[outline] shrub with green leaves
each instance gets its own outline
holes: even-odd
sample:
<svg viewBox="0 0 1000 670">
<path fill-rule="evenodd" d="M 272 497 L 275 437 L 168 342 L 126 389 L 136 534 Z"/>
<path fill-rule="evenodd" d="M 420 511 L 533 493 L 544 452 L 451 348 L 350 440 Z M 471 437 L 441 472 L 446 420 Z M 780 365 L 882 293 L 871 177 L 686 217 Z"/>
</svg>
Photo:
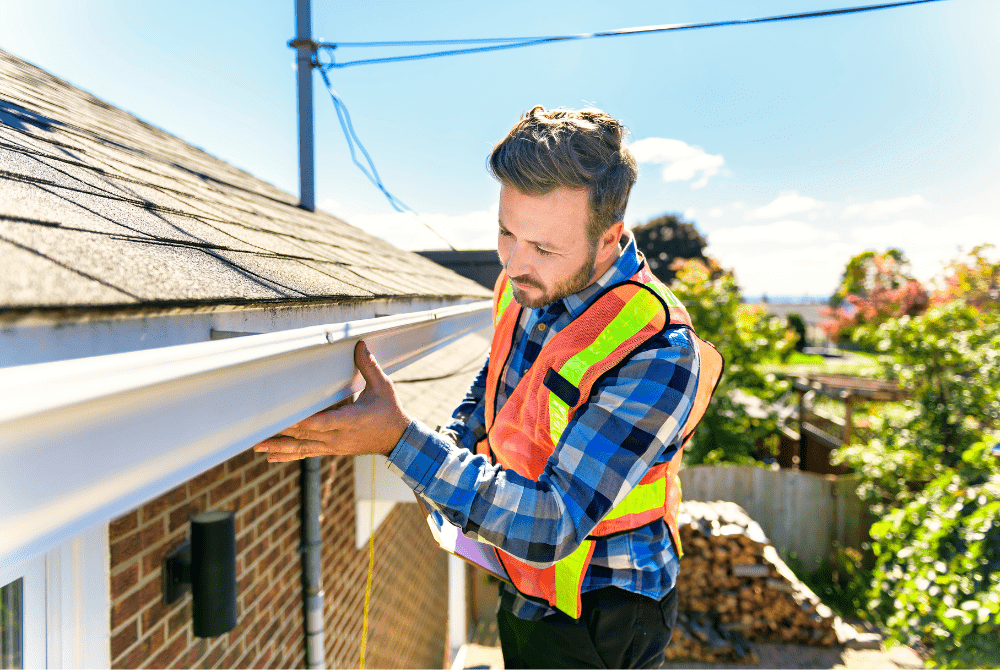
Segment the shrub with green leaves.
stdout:
<svg viewBox="0 0 1000 670">
<path fill-rule="evenodd" d="M 709 266 L 696 260 L 689 260 L 672 265 L 677 274 L 671 288 L 687 309 L 698 334 L 718 348 L 725 358 L 725 372 L 711 404 L 685 454 L 685 462 L 690 465 L 721 462 L 758 463 L 755 453 L 777 433 L 777 415 L 767 407 L 788 391 L 789 383 L 759 369 L 762 364 L 781 362 L 793 352 L 796 337 L 782 319 L 768 315 L 759 307 L 744 305 L 733 275 L 722 270 L 709 259 Z"/>
<path fill-rule="evenodd" d="M 877 557 L 870 612 L 885 625 L 899 642 L 923 642 L 932 652 L 934 662 L 946 667 L 1000 667 L 1000 465 L 989 449 L 1000 439 L 1000 318 L 996 313 L 981 311 L 959 300 L 935 307 L 920 316 L 895 318 L 861 335 L 877 343 L 888 377 L 896 379 L 912 393 L 903 411 L 872 417 L 867 439 L 840 449 L 836 457 L 862 474 L 859 493 L 873 503 L 873 511 L 882 518 L 871 529 L 873 549 Z"/>
<path fill-rule="evenodd" d="M 886 515 L 872 527 L 871 533 L 878 560 L 871 610 L 884 622 L 897 640 L 906 643 L 921 642 L 931 648 L 935 662 L 943 667 L 1000 667 L 1000 472 L 990 451 L 992 440 L 970 446 L 963 454 L 963 467 L 945 473 L 926 486 L 909 504 Z"/>
</svg>

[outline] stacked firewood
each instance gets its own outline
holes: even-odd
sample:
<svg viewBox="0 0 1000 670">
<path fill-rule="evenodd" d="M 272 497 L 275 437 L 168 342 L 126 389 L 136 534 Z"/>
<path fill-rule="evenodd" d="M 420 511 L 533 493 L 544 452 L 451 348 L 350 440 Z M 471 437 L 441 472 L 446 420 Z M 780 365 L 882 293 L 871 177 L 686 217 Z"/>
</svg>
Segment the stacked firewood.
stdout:
<svg viewBox="0 0 1000 670">
<path fill-rule="evenodd" d="M 672 641 L 666 651 L 668 659 L 689 659 L 706 662 L 716 662 L 740 659 L 757 662 L 747 641 L 796 643 L 827 646 L 837 644 L 834 615 L 807 586 L 801 582 L 780 558 L 758 525 L 735 502 L 683 502 L 678 520 L 684 554 L 678 580 L 679 616 Z"/>
</svg>

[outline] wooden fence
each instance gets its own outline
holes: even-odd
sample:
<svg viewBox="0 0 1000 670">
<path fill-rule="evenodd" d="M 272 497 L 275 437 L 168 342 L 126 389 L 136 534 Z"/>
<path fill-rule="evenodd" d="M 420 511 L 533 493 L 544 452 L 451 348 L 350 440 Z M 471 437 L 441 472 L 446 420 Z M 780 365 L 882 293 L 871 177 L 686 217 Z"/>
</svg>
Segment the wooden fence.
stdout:
<svg viewBox="0 0 1000 670">
<path fill-rule="evenodd" d="M 871 523 L 869 508 L 856 495 L 858 475 L 825 475 L 792 469 L 773 469 L 750 466 L 696 466 L 680 470 L 684 500 L 710 501 L 721 500 L 738 503 L 755 520 L 759 523 L 771 542 L 781 552 L 792 552 L 809 568 L 815 567 L 836 546 L 861 550 L 862 542 L 866 541 Z"/>
</svg>

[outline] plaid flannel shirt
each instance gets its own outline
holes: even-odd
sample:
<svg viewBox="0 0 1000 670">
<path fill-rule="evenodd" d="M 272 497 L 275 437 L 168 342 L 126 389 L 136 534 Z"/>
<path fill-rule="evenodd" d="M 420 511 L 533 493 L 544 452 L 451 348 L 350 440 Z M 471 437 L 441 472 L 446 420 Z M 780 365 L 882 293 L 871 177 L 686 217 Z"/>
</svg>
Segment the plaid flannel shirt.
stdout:
<svg viewBox="0 0 1000 670">
<path fill-rule="evenodd" d="M 570 421 L 538 481 L 530 480 L 475 453 L 475 444 L 485 436 L 485 390 L 488 361 L 454 415 L 454 421 L 441 432 L 433 431 L 419 421 L 412 422 L 390 455 L 388 465 L 430 506 L 471 538 L 491 544 L 541 569 L 573 552 L 609 510 L 639 482 L 653 464 L 670 461 L 680 448 L 680 431 L 690 411 L 697 385 L 698 353 L 686 329 L 672 329 L 646 342 L 624 363 L 597 381 L 589 398 Z M 614 586 L 660 600 L 675 584 L 679 564 L 666 523 L 661 519 L 633 531 L 598 540 L 581 591 Z M 498 411 L 549 339 L 581 313 L 604 288 L 632 277 L 644 262 L 631 236 L 617 261 L 597 282 L 579 292 L 539 309 L 525 309 L 515 333 L 515 346 L 498 393 Z M 520 595 L 512 586 L 504 584 L 500 605 L 522 619 L 538 619 L 556 610 Z"/>
</svg>

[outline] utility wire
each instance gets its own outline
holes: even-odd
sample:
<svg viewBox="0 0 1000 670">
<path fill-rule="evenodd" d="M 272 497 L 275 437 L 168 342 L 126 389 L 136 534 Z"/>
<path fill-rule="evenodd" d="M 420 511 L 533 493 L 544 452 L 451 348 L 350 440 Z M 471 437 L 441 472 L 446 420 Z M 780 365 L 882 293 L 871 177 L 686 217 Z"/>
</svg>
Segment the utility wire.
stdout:
<svg viewBox="0 0 1000 670">
<path fill-rule="evenodd" d="M 319 66 L 322 71 L 336 68 L 415 60 L 519 48 L 555 42 L 614 37 L 752 24 L 808 19 L 867 12 L 942 1 L 938 0 L 907 0 L 903 1 L 748 19 L 718 21 L 686 24 L 667 24 L 561 36 L 479 38 L 467 39 L 316 43 L 316 48 L 330 52 L 331 60 Z M 461 44 L 488 44 L 482 46 L 379 58 L 361 59 L 337 62 L 333 58 L 332 52 L 339 47 L 385 47 L 455 45 Z"/>
<path fill-rule="evenodd" d="M 314 62 L 331 97 L 354 163 L 383 194 L 396 211 L 411 213 L 429 230 L 442 240 L 453 250 L 460 253 L 446 238 L 419 217 L 417 213 L 387 190 L 369 154 L 357 137 L 346 105 L 333 88 L 328 77 L 328 71 L 335 68 L 424 59 L 527 47 L 545 43 L 645 34 L 807 19 L 867 12 L 942 1 L 938 0 L 906 0 L 895 2 L 748 19 L 683 24 L 670 24 L 630 28 L 583 34 L 541 37 L 512 37 L 424 40 L 321 43 L 309 41 L 310 46 L 317 51 Z M 488 45 L 398 56 L 338 62 L 334 61 L 333 52 L 339 47 L 384 47 L 461 45 Z M 328 52 L 330 60 L 324 63 L 319 59 L 319 49 Z M 358 160 L 357 151 L 361 152 L 367 165 Z M 292 41 L 288 46 L 297 47 L 300 42 Z"/>
<path fill-rule="evenodd" d="M 352 161 L 362 172 L 383 194 L 394 209 L 401 213 L 411 213 L 429 230 L 442 240 L 454 251 L 458 251 L 446 238 L 419 217 L 417 213 L 387 190 L 381 179 L 370 155 L 358 138 L 353 126 L 349 112 L 346 105 L 333 88 L 326 71 L 323 67 L 317 67 L 333 102 L 339 121 L 350 151 Z M 366 161 L 367 166 L 358 159 L 355 147 L 360 151 Z"/>
</svg>

